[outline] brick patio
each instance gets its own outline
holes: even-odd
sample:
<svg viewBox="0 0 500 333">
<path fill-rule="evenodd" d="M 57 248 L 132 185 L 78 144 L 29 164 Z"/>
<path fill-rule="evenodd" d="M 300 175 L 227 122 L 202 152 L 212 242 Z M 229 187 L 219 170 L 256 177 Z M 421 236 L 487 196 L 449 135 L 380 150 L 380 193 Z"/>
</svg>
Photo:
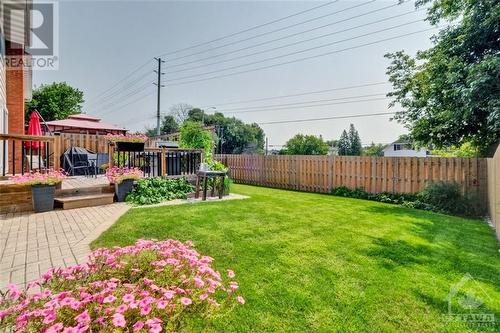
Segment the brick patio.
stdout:
<svg viewBox="0 0 500 333">
<path fill-rule="evenodd" d="M 0 214 L 0 288 L 2 289 L 9 283 L 14 283 L 21 287 L 40 276 L 40 274 L 52 267 L 68 266 L 83 262 L 90 251 L 89 244 L 131 207 L 123 203 L 116 203 L 111 205 L 82 208 L 70 210 L 57 210 L 45 213 L 35 214 L 31 212 Z"/>
</svg>

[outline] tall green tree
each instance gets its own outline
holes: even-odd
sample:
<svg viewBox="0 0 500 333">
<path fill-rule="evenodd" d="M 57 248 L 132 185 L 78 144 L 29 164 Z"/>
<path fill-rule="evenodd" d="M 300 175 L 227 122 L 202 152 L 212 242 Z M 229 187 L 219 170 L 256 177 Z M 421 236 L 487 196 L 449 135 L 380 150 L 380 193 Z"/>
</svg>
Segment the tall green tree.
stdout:
<svg viewBox="0 0 500 333">
<path fill-rule="evenodd" d="M 179 126 L 174 117 L 175 116 L 169 115 L 165 115 L 162 119 L 161 125 L 160 128 L 160 134 L 163 135 L 168 134 L 175 133 L 179 131 Z M 156 128 L 151 128 L 147 127 L 146 130 L 146 135 L 149 136 L 156 136 Z"/>
<path fill-rule="evenodd" d="M 385 55 L 391 62 L 387 72 L 394 89 L 387 95 L 395 98 L 392 104 L 399 103 L 403 109 L 396 113 L 395 119 L 407 126 L 417 144 L 433 146 L 437 148 L 445 148 L 451 146 L 460 146 L 465 142 L 469 142 L 480 150 L 483 155 L 490 155 L 499 141 L 500 133 L 500 0 L 418 0 L 415 5 L 420 6 L 428 5 L 427 20 L 435 26 L 450 23 L 439 31 L 432 39 L 434 45 L 430 49 L 419 52 L 414 58 L 402 51 Z"/>
<path fill-rule="evenodd" d="M 350 153 L 350 143 L 347 131 L 345 130 L 343 130 L 343 131 L 338 142 L 338 154 L 342 156 L 349 155 Z"/>
<path fill-rule="evenodd" d="M 215 126 L 218 137 L 216 144 L 218 148 L 217 151 L 227 154 L 256 153 L 262 153 L 264 150 L 264 144 L 265 138 L 263 130 L 256 123 L 247 124 L 240 120 L 233 117 L 225 117 L 222 113 L 208 114 L 198 108 L 193 108 L 189 113 L 187 120 L 190 121 L 202 122 L 207 126 Z"/>
<path fill-rule="evenodd" d="M 82 112 L 82 106 L 84 102 L 83 92 L 69 85 L 65 82 L 57 83 L 55 82 L 48 85 L 42 85 L 33 91 L 32 100 L 25 103 L 26 115 L 27 119 L 29 119 L 29 115 L 36 109 L 46 121 L 66 119 L 69 115 L 78 114 Z"/>
<path fill-rule="evenodd" d="M 286 142 L 285 147 L 282 153 L 289 155 L 325 155 L 328 153 L 329 149 L 328 145 L 325 143 L 321 137 L 317 137 L 313 135 L 309 135 L 297 134 Z"/>
<path fill-rule="evenodd" d="M 349 147 L 349 154 L 347 155 L 356 156 L 360 156 L 362 152 L 362 145 L 360 137 L 358 132 L 355 128 L 353 124 L 350 124 L 349 133 L 348 131 Z"/>
</svg>

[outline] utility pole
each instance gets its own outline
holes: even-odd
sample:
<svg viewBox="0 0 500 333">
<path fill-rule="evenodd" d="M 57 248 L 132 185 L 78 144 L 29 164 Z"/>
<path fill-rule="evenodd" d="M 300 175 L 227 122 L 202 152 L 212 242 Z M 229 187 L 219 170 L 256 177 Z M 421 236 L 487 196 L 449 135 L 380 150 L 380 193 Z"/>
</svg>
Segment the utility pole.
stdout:
<svg viewBox="0 0 500 333">
<path fill-rule="evenodd" d="M 266 136 L 265 147 L 265 154 L 267 157 L 269 150 L 268 150 L 269 148 L 268 139 Z"/>
<path fill-rule="evenodd" d="M 157 120 L 156 131 L 156 135 L 160 136 L 160 130 L 161 116 L 160 112 L 161 108 L 161 101 L 160 97 L 161 93 L 161 88 L 165 86 L 161 84 L 161 76 L 165 74 L 161 72 L 161 64 L 165 62 L 165 61 L 160 58 L 155 58 L 156 61 L 157 59 L 158 65 L 158 69 L 153 71 L 157 73 L 157 83 L 153 83 L 157 86 L 157 114 L 156 116 Z"/>
</svg>

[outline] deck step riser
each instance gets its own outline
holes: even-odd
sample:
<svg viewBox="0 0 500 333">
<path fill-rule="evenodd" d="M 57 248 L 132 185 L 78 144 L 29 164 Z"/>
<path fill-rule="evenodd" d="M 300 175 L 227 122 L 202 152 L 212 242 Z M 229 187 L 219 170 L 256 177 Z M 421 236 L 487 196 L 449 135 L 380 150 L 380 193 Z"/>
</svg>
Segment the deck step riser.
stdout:
<svg viewBox="0 0 500 333">
<path fill-rule="evenodd" d="M 56 197 L 55 200 L 56 206 L 61 208 L 65 210 L 67 209 L 71 209 L 97 206 L 111 204 L 114 202 L 114 194 L 110 193 L 103 194 L 99 194 L 66 196 L 60 197 Z"/>
</svg>

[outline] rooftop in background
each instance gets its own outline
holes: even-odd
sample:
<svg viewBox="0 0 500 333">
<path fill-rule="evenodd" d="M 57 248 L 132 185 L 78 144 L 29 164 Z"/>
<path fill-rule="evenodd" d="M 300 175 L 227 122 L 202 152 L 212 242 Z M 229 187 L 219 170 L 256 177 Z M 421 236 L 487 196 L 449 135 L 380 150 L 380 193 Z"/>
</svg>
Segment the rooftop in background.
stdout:
<svg viewBox="0 0 500 333">
<path fill-rule="evenodd" d="M 68 119 L 51 121 L 46 122 L 47 126 L 52 132 L 73 133 L 98 134 L 102 135 L 109 134 L 125 134 L 127 131 L 127 129 L 114 125 L 101 122 L 100 118 L 95 117 L 85 114 L 75 114 L 77 115 L 72 115 L 67 118 Z"/>
</svg>

